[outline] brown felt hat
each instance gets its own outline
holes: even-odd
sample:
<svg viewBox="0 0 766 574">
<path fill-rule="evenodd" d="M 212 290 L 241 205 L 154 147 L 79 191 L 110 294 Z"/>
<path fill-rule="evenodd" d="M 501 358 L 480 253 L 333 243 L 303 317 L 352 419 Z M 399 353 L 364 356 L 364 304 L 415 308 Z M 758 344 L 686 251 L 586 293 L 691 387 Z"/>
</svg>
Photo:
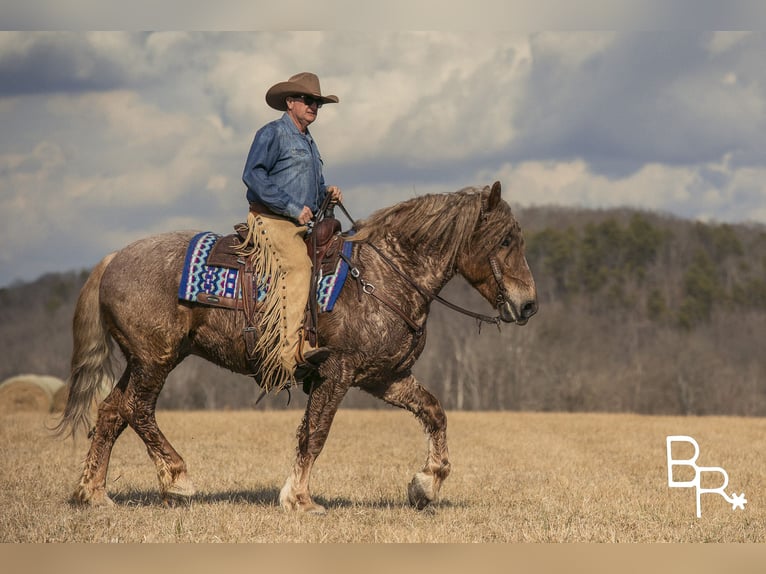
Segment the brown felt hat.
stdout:
<svg viewBox="0 0 766 574">
<path fill-rule="evenodd" d="M 276 110 L 283 111 L 287 111 L 286 97 L 296 95 L 308 95 L 313 97 L 322 103 L 339 103 L 339 98 L 334 95 L 323 96 L 321 92 L 319 80 L 315 74 L 308 72 L 303 72 L 290 77 L 288 81 L 278 83 L 271 87 L 267 92 L 265 98 L 268 105 Z"/>
</svg>

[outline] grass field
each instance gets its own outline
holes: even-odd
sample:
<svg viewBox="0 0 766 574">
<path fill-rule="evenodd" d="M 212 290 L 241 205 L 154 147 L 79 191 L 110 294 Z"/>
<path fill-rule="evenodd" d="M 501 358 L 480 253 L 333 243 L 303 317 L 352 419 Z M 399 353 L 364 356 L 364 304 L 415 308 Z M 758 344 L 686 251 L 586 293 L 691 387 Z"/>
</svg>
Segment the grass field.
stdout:
<svg viewBox="0 0 766 574">
<path fill-rule="evenodd" d="M 199 494 L 189 502 L 165 507 L 158 494 L 154 468 L 137 436 L 128 429 L 114 448 L 107 489 L 117 504 L 113 509 L 71 507 L 67 501 L 76 484 L 88 443 L 51 439 L 44 425 L 51 420 L 40 414 L 22 413 L 0 416 L 0 542 L 760 542 L 766 542 L 766 513 L 763 496 L 766 491 L 766 419 L 721 417 L 687 418 L 600 414 L 498 413 L 448 412 L 452 470 L 436 506 L 420 513 L 407 506 L 406 485 L 425 460 L 425 439 L 415 419 L 403 411 L 340 411 L 312 478 L 312 494 L 329 509 L 323 517 L 282 512 L 277 495 L 291 467 L 295 445 L 294 433 L 302 414 L 298 411 L 158 412 L 159 425 L 185 459 Z M 670 489 L 667 484 L 665 436 L 692 435 L 702 449 L 697 465 L 723 467 L 731 478 L 726 493 L 745 493 L 748 502 L 741 511 L 716 494 L 702 495 L 702 517 L 697 519 L 694 489 Z"/>
</svg>

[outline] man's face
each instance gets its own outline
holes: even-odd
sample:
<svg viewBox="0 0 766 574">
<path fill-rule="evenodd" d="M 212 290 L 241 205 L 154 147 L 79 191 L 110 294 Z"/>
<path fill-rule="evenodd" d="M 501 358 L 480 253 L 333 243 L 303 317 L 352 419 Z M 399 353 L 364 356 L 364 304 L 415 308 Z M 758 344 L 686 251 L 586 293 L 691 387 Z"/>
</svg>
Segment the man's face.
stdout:
<svg viewBox="0 0 766 574">
<path fill-rule="evenodd" d="M 309 125 L 316 120 L 319 109 L 322 105 L 310 96 L 299 95 L 287 98 L 288 113 L 296 123 L 302 131 Z"/>
</svg>

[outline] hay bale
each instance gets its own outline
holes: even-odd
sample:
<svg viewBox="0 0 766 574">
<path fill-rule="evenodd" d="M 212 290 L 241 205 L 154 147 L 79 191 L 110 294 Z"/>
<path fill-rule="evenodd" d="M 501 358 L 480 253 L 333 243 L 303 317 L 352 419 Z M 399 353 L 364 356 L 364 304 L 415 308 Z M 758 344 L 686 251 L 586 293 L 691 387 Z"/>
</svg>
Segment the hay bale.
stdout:
<svg viewBox="0 0 766 574">
<path fill-rule="evenodd" d="M 51 412 L 54 402 L 54 396 L 65 384 L 60 378 L 44 375 L 24 374 L 6 379 L 0 386 L 0 414 L 4 414 L 23 411 L 46 412 Z"/>
</svg>

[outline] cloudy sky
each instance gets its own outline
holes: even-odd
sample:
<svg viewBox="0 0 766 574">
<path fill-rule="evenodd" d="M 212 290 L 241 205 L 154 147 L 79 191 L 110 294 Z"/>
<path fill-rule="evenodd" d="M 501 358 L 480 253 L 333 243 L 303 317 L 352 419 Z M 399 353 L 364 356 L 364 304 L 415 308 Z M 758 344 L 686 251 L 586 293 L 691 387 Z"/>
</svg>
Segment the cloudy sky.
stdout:
<svg viewBox="0 0 766 574">
<path fill-rule="evenodd" d="M 317 72 L 324 92 L 339 95 L 340 104 L 325 106 L 311 129 L 323 155 L 326 180 L 343 188 L 347 207 L 356 217 L 416 195 L 502 181 L 505 197 L 513 206 L 560 205 L 600 208 L 627 206 L 705 220 L 766 223 L 766 34 L 689 31 L 510 32 L 506 31 L 402 32 L 337 30 L 308 32 L 0 32 L 0 287 L 47 273 L 88 268 L 108 252 L 149 234 L 179 229 L 207 229 L 225 233 L 246 215 L 242 169 L 255 130 L 280 114 L 266 106 L 263 95 L 270 86 L 301 70 Z"/>
</svg>

